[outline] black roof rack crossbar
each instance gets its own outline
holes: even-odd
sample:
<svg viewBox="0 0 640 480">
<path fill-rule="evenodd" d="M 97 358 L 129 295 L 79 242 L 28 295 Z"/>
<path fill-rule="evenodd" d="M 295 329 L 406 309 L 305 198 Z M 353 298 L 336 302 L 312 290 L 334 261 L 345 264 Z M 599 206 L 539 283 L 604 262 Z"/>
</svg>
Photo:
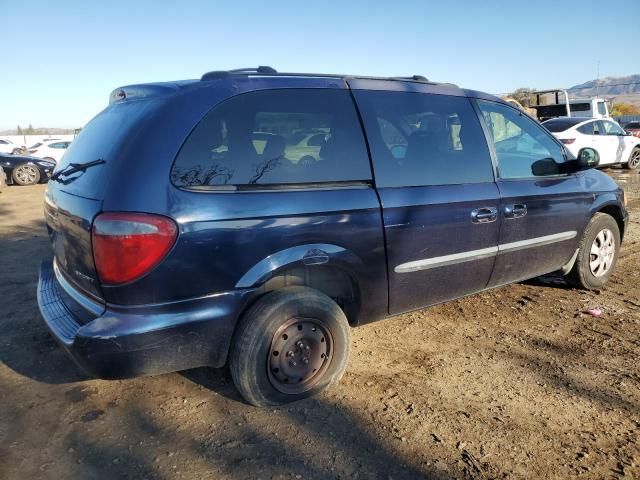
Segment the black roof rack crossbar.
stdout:
<svg viewBox="0 0 640 480">
<path fill-rule="evenodd" d="M 336 74 L 325 74 L 284 72 L 280 72 L 269 66 L 260 66 L 256 68 L 244 68 L 229 70 L 213 71 L 205 73 L 201 78 L 201 81 L 206 81 L 224 78 L 234 75 L 282 76 L 283 77 L 309 77 L 332 78 L 341 78 L 343 79 L 352 78 L 378 80 L 387 80 L 408 81 L 432 84 L 435 85 L 445 85 L 457 87 L 455 84 L 434 82 L 430 81 L 425 77 L 421 75 L 382 77 L 354 75 Z"/>
</svg>

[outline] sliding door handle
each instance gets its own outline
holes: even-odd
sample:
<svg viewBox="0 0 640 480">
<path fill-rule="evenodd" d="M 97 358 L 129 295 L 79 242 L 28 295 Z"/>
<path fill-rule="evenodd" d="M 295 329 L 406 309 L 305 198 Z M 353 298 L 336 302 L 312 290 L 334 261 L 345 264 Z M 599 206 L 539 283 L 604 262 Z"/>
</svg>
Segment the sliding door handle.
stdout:
<svg viewBox="0 0 640 480">
<path fill-rule="evenodd" d="M 471 212 L 471 218 L 473 223 L 488 223 L 493 222 L 497 220 L 497 208 L 491 207 L 485 207 L 476 209 Z"/>
<path fill-rule="evenodd" d="M 527 215 L 527 206 L 524 204 L 515 204 L 511 205 L 504 206 L 504 214 L 505 218 L 519 218 L 523 217 Z"/>
</svg>

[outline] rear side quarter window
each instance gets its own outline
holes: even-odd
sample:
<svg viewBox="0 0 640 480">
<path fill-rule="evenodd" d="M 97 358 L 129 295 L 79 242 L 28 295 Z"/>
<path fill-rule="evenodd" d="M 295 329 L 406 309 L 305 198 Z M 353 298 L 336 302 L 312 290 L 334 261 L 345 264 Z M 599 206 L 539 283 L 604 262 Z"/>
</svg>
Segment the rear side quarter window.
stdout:
<svg viewBox="0 0 640 480">
<path fill-rule="evenodd" d="M 372 178 L 366 146 L 353 102 L 348 91 L 328 89 L 279 89 L 251 92 L 232 97 L 212 109 L 190 134 L 176 158 L 171 174 L 172 183 L 179 187 L 257 187 L 263 185 L 287 185 L 367 181 Z"/>
<path fill-rule="evenodd" d="M 588 135 L 593 135 L 594 133 L 594 122 L 589 122 L 577 128 L 577 131 L 583 134 Z"/>
</svg>

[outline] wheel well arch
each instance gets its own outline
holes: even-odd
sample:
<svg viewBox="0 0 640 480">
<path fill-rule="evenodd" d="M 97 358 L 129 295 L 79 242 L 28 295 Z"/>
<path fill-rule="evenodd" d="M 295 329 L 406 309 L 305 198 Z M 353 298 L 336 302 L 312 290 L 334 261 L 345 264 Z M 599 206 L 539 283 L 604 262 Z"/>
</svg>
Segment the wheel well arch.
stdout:
<svg viewBox="0 0 640 480">
<path fill-rule="evenodd" d="M 595 213 L 603 213 L 609 215 L 615 219 L 618 225 L 620 233 L 620 239 L 622 240 L 624 236 L 624 232 L 625 228 L 623 212 L 618 205 L 609 204 L 598 209 Z"/>
<path fill-rule="evenodd" d="M 258 290 L 260 296 L 272 291 L 292 286 L 305 286 L 321 292 L 334 300 L 344 312 L 351 326 L 356 324 L 361 304 L 361 296 L 357 281 L 344 269 L 334 265 L 317 265 L 313 266 L 299 265 L 293 265 L 278 272 L 262 284 Z"/>
<path fill-rule="evenodd" d="M 293 286 L 304 286 L 320 291 L 335 301 L 345 314 L 350 325 L 355 327 L 358 323 L 362 298 L 358 284 L 355 278 L 344 269 L 337 266 L 317 266 L 291 265 L 275 273 L 256 288 L 237 317 L 240 318 L 263 296 L 271 292 Z"/>
</svg>

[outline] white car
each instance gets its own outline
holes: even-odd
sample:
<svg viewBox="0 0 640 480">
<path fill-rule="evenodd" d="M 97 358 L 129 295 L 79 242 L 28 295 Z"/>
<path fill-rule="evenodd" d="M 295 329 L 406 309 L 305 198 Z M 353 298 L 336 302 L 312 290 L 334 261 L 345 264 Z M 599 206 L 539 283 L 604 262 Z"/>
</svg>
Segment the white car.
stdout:
<svg viewBox="0 0 640 480">
<path fill-rule="evenodd" d="M 573 117 L 558 117 L 542 123 L 555 137 L 559 139 L 575 157 L 581 148 L 588 147 L 595 149 L 600 155 L 600 166 L 620 164 L 629 169 L 638 169 L 640 165 L 640 138 L 635 137 L 621 128 L 619 124 L 610 119 L 589 119 Z"/>
<path fill-rule="evenodd" d="M 62 157 L 68 147 L 72 143 L 69 141 L 64 141 L 56 139 L 47 139 L 32 145 L 28 150 L 28 155 L 53 161 L 57 163 Z"/>
<path fill-rule="evenodd" d="M 0 139 L 0 153 L 18 154 L 22 152 L 23 147 L 14 143 L 9 140 L 5 139 Z"/>
</svg>

